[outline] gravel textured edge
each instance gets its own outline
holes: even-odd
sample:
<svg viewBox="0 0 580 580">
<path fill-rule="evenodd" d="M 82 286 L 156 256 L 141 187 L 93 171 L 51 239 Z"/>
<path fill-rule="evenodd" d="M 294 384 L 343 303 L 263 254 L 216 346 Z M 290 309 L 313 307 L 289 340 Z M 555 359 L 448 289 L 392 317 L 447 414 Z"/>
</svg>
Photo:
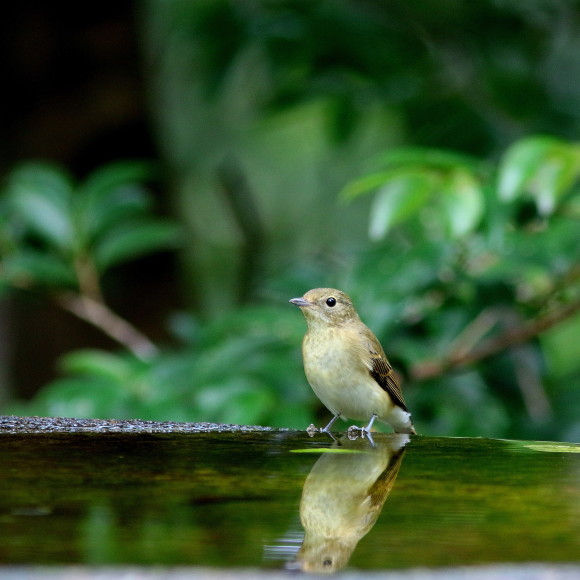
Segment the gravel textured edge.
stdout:
<svg viewBox="0 0 580 580">
<path fill-rule="evenodd" d="M 223 424 L 202 422 L 198 423 L 168 422 L 162 422 L 139 420 L 110 420 L 40 417 L 0 416 L 0 434 L 39 434 L 72 433 L 164 433 L 255 432 L 279 431 L 270 427 Z"/>
<path fill-rule="evenodd" d="M 285 580 L 292 578 L 294 574 L 278 570 L 240 569 L 214 569 L 193 567 L 167 568 L 131 566 L 108 567 L 59 566 L 50 567 L 9 566 L 4 568 L 0 567 L 0 580 L 192 580 Z M 371 572 L 348 570 L 335 575 L 343 580 L 506 580 L 578 580 L 580 572 L 580 565 L 536 564 L 527 564 L 523 563 L 464 567 Z M 319 580 L 321 575 L 299 574 L 302 580 Z"/>
</svg>

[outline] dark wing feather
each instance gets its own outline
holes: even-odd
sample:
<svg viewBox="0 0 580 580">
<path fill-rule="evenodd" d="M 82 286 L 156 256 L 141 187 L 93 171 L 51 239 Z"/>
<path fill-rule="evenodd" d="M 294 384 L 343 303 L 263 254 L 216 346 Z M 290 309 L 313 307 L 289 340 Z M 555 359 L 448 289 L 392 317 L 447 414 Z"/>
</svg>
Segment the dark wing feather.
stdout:
<svg viewBox="0 0 580 580">
<path fill-rule="evenodd" d="M 406 405 L 404 401 L 401 389 L 394 375 L 393 369 L 389 362 L 381 354 L 383 353 L 371 353 L 371 361 L 372 367 L 370 370 L 370 374 L 379 385 L 383 389 L 389 394 L 394 403 L 405 411 L 407 411 Z"/>
<path fill-rule="evenodd" d="M 363 355 L 365 362 L 370 374 L 380 387 L 387 392 L 394 404 L 398 406 L 406 412 L 408 412 L 402 393 L 401 389 L 395 377 L 393 369 L 386 356 L 379 341 L 369 328 L 362 323 L 358 329 L 359 336 L 364 340 L 360 343 L 366 347 Z"/>
<path fill-rule="evenodd" d="M 381 508 L 392 489 L 400 469 L 401 464 L 405 451 L 404 446 L 400 451 L 391 458 L 387 466 L 368 491 L 372 505 Z"/>
</svg>

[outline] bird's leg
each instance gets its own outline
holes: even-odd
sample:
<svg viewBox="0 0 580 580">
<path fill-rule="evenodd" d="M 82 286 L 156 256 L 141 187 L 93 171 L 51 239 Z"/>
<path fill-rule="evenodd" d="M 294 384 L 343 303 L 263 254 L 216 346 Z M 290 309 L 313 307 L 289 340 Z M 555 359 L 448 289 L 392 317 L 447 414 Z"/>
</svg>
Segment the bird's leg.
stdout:
<svg viewBox="0 0 580 580">
<path fill-rule="evenodd" d="M 366 434 L 363 430 L 362 437 L 366 436 L 372 448 L 375 448 L 376 446 L 372 437 L 371 432 L 366 432 Z"/>
<path fill-rule="evenodd" d="M 315 436 L 315 434 L 319 432 L 319 430 L 314 424 L 310 424 L 306 430 L 307 433 L 310 438 L 311 436 L 311 438 Z"/>
<path fill-rule="evenodd" d="M 359 430 L 361 438 L 367 437 L 371 446 L 371 447 L 375 447 L 375 444 L 371 434 L 371 429 L 374 422 L 378 415 L 373 414 L 367 426 L 365 427 L 359 427 L 355 425 L 350 426 L 348 430 L 348 436 L 351 440 L 355 439 L 359 436 L 354 434 Z"/>
<path fill-rule="evenodd" d="M 366 435 L 370 434 L 372 427 L 373 424 L 378 415 L 377 414 L 373 414 L 369 422 L 366 427 L 359 427 L 355 425 L 350 426 L 348 430 L 349 434 L 355 431 L 361 431 L 362 435 Z"/>
<path fill-rule="evenodd" d="M 372 447 L 375 447 L 375 444 L 371 434 L 371 429 L 374 422 L 378 415 L 374 414 L 373 414 L 368 424 L 365 428 L 362 429 L 362 432 L 363 436 L 366 435 Z"/>
<path fill-rule="evenodd" d="M 377 417 L 377 414 L 373 414 L 368 424 L 365 428 L 362 429 L 363 432 L 367 434 L 370 434 L 372 426 L 374 422 Z"/>
<path fill-rule="evenodd" d="M 324 428 L 320 429 L 321 432 L 328 433 L 330 434 L 330 429 L 331 427 L 334 423 L 340 416 L 340 413 L 337 413 Z"/>
</svg>

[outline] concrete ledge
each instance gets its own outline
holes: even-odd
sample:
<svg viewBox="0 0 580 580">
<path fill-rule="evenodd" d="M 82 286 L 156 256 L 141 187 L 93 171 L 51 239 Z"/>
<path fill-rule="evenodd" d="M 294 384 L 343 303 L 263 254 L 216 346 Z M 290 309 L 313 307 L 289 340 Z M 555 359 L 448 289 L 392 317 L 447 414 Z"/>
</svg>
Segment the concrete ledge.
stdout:
<svg viewBox="0 0 580 580">
<path fill-rule="evenodd" d="M 36 417 L 0 416 L 0 434 L 18 434 L 85 433 L 179 433 L 214 432 L 218 433 L 229 432 L 250 432 L 279 431 L 270 427 L 223 424 L 202 422 L 196 423 L 161 422 L 138 420 L 112 420 Z"/>
</svg>

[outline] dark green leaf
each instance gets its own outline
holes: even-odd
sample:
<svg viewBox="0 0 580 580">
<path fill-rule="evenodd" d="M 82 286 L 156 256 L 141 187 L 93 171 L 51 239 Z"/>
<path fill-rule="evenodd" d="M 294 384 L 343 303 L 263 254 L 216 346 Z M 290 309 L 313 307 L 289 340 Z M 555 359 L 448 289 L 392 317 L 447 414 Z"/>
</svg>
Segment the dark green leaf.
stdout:
<svg viewBox="0 0 580 580">
<path fill-rule="evenodd" d="M 68 176 L 60 170 L 47 164 L 24 164 L 13 171 L 8 180 L 7 191 L 10 208 L 13 213 L 27 229 L 39 236 L 47 243 L 63 251 L 71 251 L 73 243 L 74 233 L 71 212 L 72 185 Z"/>
<path fill-rule="evenodd" d="M 2 259 L 2 276 L 12 287 L 26 288 L 31 286 L 42 285 L 53 287 L 76 287 L 76 276 L 71 264 L 67 261 L 52 254 L 24 249 L 6 256 Z"/>
<path fill-rule="evenodd" d="M 98 235 L 122 220 L 130 219 L 143 214 L 150 209 L 151 203 L 150 195 L 141 184 L 153 176 L 153 169 L 151 163 L 134 161 L 126 161 L 107 165 L 93 172 L 79 188 L 75 204 L 76 216 L 80 227 L 89 239 Z"/>
<path fill-rule="evenodd" d="M 109 192 L 131 183 L 140 183 L 151 180 L 155 174 L 154 168 L 151 162 L 134 160 L 132 161 L 121 161 L 108 164 L 93 171 L 79 188 L 79 193 L 88 198 L 90 198 L 97 204 L 108 196 Z"/>
<path fill-rule="evenodd" d="M 85 418 L 97 418 L 101 417 L 116 418 L 123 418 L 129 415 L 129 410 L 131 406 L 131 398 L 128 392 L 119 388 L 117 383 L 103 377 L 84 377 L 82 378 L 67 378 L 59 379 L 46 386 L 33 403 L 33 409 L 36 414 L 47 416 Z"/>
<path fill-rule="evenodd" d="M 77 350 L 67 354 L 60 360 L 59 365 L 62 371 L 72 374 L 98 376 L 106 378 L 116 382 L 121 389 L 137 370 L 131 360 L 112 353 L 96 350 Z"/>
<path fill-rule="evenodd" d="M 179 239 L 179 228 L 171 223 L 151 220 L 146 222 L 127 223 L 127 224 L 109 231 L 95 244 L 94 253 L 95 262 L 99 270 L 103 271 L 112 266 L 128 260 L 158 251 L 177 247 Z"/>
</svg>

